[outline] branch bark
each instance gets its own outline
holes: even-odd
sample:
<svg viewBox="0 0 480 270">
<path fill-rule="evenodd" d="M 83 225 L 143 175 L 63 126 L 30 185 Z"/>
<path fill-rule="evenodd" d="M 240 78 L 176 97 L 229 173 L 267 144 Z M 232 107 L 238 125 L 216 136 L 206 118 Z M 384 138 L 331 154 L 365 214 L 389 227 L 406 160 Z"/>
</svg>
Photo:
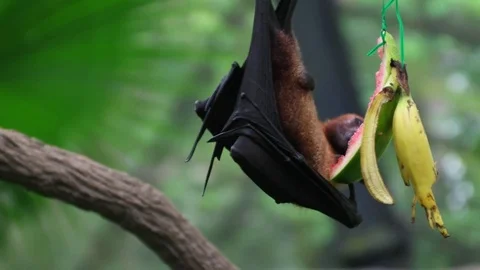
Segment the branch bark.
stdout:
<svg viewBox="0 0 480 270">
<path fill-rule="evenodd" d="M 480 23 L 480 19 L 475 17 L 462 17 L 458 15 L 454 15 L 448 18 L 443 17 L 437 18 L 430 18 L 423 16 L 410 16 L 402 15 L 402 19 L 405 26 L 406 27 L 424 32 L 428 34 L 439 35 L 443 34 L 448 35 L 470 46 L 477 46 L 480 42 L 480 35 L 476 34 L 478 32 L 477 27 Z M 350 1 L 337 1 L 343 14 L 353 17 L 361 17 L 377 19 L 380 18 L 380 8 L 375 9 L 367 6 L 353 3 Z M 397 25 L 396 16 L 387 16 L 387 23 L 390 25 Z"/>
<path fill-rule="evenodd" d="M 205 237 L 178 212 L 167 197 L 150 185 L 121 172 L 108 168 L 85 157 L 51 146 L 12 130 L 0 129 L 0 179 L 18 185 L 43 196 L 59 200 L 85 210 L 97 213 L 135 235 L 173 269 L 237 269 Z"/>
</svg>

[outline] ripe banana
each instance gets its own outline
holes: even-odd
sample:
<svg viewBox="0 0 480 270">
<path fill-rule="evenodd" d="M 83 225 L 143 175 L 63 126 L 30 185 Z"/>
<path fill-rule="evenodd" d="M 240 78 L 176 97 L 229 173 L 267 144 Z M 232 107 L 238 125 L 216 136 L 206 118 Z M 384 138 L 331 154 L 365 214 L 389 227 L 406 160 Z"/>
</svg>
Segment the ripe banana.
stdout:
<svg viewBox="0 0 480 270">
<path fill-rule="evenodd" d="M 415 219 L 415 207 L 418 200 L 425 210 L 430 227 L 433 229 L 437 228 L 445 239 L 450 235 L 445 227 L 432 191 L 432 186 L 436 181 L 438 174 L 426 134 L 416 105 L 409 92 L 402 88 L 401 95 L 394 113 L 393 122 L 393 139 L 397 160 L 403 180 L 406 186 L 412 185 L 415 192 L 412 203 L 412 224 Z"/>
</svg>

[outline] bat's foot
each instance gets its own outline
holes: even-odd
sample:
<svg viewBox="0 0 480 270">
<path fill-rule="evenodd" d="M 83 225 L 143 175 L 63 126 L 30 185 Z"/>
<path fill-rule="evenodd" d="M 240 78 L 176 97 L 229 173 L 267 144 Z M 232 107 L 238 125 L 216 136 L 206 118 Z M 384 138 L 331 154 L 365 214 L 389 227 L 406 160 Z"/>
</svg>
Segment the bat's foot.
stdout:
<svg viewBox="0 0 480 270">
<path fill-rule="evenodd" d="M 349 200 L 355 203 L 356 205 L 356 197 L 354 184 L 348 184 L 349 190 Z"/>
<path fill-rule="evenodd" d="M 306 71 L 304 71 L 302 75 L 299 78 L 299 86 L 303 89 L 309 91 L 313 91 L 315 87 L 315 82 L 312 76 Z"/>
</svg>

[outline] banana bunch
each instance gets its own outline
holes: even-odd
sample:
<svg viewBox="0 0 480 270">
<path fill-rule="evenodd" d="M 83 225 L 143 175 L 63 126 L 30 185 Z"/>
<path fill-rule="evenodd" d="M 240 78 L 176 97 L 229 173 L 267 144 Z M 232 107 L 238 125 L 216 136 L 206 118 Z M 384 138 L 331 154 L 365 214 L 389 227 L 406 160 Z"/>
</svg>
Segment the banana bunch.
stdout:
<svg viewBox="0 0 480 270">
<path fill-rule="evenodd" d="M 379 51 L 380 56 L 384 59 L 387 52 L 387 63 L 391 67 L 385 70 L 389 73 L 383 75 L 384 80 L 376 84 L 382 84 L 382 89 L 373 96 L 366 113 L 364 120 L 362 140 L 360 150 L 360 162 L 361 172 L 366 188 L 374 199 L 385 204 L 393 204 L 394 200 L 385 185 L 379 171 L 377 159 L 376 142 L 382 139 L 382 136 L 392 136 L 399 168 L 404 182 L 406 186 L 413 186 L 414 194 L 412 205 L 412 224 L 415 219 L 415 211 L 416 203 L 419 202 L 425 210 L 429 224 L 432 229 L 438 229 L 443 237 L 449 237 L 449 233 L 445 227 L 432 191 L 432 187 L 437 178 L 438 174 L 428 140 L 417 108 L 409 90 L 407 70 L 395 57 L 397 53 L 387 50 L 394 48 L 394 38 L 387 32 L 385 51 Z M 379 118 L 383 126 L 391 127 L 391 134 L 378 131 Z"/>
</svg>

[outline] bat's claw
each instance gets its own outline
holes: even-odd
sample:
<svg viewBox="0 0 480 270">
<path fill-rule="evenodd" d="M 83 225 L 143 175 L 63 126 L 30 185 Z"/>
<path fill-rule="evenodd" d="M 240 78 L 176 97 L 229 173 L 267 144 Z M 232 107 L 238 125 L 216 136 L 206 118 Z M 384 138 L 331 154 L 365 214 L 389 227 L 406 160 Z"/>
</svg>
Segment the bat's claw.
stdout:
<svg viewBox="0 0 480 270">
<path fill-rule="evenodd" d="M 303 155 L 297 152 L 294 154 L 294 159 L 296 159 L 298 161 L 302 162 L 306 162 L 306 161 Z"/>
</svg>

